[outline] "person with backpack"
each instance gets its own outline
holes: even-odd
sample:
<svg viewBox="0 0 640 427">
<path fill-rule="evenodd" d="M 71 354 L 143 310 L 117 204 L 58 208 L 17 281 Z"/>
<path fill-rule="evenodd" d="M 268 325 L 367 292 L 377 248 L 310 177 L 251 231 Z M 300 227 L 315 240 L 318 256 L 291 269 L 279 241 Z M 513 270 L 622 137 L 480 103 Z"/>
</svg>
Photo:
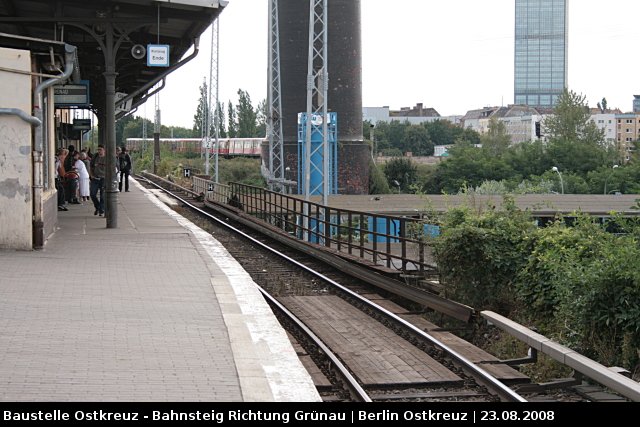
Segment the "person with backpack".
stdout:
<svg viewBox="0 0 640 427">
<path fill-rule="evenodd" d="M 129 176 L 132 169 L 132 163 L 131 158 L 127 151 L 126 147 L 122 147 L 121 151 L 118 157 L 119 163 L 120 178 L 119 183 L 119 191 L 122 192 L 122 185 L 124 180 L 125 186 L 125 192 L 129 192 Z"/>
</svg>

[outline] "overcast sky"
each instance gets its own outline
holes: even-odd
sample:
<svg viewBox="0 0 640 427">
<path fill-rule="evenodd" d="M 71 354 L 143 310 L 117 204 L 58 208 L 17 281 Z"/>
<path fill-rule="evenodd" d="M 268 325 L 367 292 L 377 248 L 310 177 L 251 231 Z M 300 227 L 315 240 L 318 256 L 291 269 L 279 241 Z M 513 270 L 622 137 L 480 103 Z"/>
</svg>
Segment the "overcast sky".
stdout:
<svg viewBox="0 0 640 427">
<path fill-rule="evenodd" d="M 388 106 L 395 110 L 421 102 L 427 107 L 434 107 L 442 116 L 463 114 L 469 109 L 513 103 L 514 0 L 362 0 L 363 107 Z M 640 94 L 640 27 L 637 22 L 640 15 L 640 0 L 572 0 L 569 9 L 569 89 L 585 96 L 592 107 L 605 96 L 609 106 L 630 112 L 634 94 Z M 267 70 L 268 0 L 229 0 L 229 4 L 220 16 L 220 86 L 219 99 L 226 104 L 230 99 L 236 105 L 238 88 L 248 91 L 254 105 L 266 98 Z M 167 78 L 167 87 L 159 94 L 163 124 L 192 127 L 199 94 L 198 88 L 209 75 L 211 32 L 207 31 L 202 37 L 199 56 Z M 152 119 L 154 106 L 140 107 L 136 114 Z"/>
</svg>

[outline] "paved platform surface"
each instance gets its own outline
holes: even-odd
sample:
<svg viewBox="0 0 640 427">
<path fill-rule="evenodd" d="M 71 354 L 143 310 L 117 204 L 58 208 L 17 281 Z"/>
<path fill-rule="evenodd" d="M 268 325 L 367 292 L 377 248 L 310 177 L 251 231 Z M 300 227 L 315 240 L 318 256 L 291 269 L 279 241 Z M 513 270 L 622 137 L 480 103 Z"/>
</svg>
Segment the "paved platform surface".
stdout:
<svg viewBox="0 0 640 427">
<path fill-rule="evenodd" d="M 319 395 L 282 329 L 248 275 L 215 239 L 171 210 L 154 195 L 132 180 L 130 192 L 118 193 L 118 229 L 107 229 L 105 217 L 94 216 L 91 201 L 69 206 L 69 212 L 59 212 L 58 229 L 41 250 L 29 252 L 0 251 L 0 401 L 209 401 L 214 402 L 321 401 Z"/>
</svg>

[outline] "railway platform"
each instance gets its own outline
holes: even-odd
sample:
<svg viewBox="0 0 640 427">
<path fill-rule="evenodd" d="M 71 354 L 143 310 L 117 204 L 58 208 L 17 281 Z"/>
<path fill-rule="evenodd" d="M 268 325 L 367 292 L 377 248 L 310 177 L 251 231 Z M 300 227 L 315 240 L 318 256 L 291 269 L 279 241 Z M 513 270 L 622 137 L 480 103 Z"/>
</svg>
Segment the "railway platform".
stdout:
<svg viewBox="0 0 640 427">
<path fill-rule="evenodd" d="M 215 239 L 170 209 L 155 196 L 132 179 L 130 192 L 118 194 L 118 229 L 106 229 L 104 217 L 96 216 L 90 201 L 68 207 L 68 211 L 58 213 L 58 228 L 41 251 L 0 251 L 0 401 L 47 401 L 138 402 L 177 401 L 234 402 L 290 402 L 321 401 L 311 378 L 300 362 L 285 333 L 248 275 Z"/>
</svg>

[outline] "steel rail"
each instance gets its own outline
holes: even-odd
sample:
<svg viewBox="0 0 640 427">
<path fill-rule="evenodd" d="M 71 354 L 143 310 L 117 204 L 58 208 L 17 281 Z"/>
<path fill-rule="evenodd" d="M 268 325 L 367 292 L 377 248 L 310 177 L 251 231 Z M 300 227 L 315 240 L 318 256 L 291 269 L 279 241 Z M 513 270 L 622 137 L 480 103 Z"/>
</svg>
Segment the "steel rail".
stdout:
<svg viewBox="0 0 640 427">
<path fill-rule="evenodd" d="M 503 383 L 459 353 L 429 334 L 414 325 L 382 307 L 363 297 L 329 278 L 294 259 L 274 249 L 208 213 L 196 206 L 147 179 L 151 184 L 168 193 L 180 201 L 185 205 L 244 237 L 257 245 L 326 282 L 355 298 L 379 312 L 384 314 L 393 320 L 403 325 L 422 338 L 428 341 L 441 349 L 464 367 L 471 371 L 471 374 L 474 378 L 494 392 L 503 400 L 509 402 L 527 402 L 527 400 Z"/>
<path fill-rule="evenodd" d="M 258 286 L 258 289 L 269 302 L 274 305 L 301 329 L 327 356 L 345 379 L 350 392 L 358 401 L 365 402 L 372 402 L 372 400 L 366 392 L 348 370 L 333 351 L 309 328 L 299 319 L 265 290 Z"/>
</svg>

